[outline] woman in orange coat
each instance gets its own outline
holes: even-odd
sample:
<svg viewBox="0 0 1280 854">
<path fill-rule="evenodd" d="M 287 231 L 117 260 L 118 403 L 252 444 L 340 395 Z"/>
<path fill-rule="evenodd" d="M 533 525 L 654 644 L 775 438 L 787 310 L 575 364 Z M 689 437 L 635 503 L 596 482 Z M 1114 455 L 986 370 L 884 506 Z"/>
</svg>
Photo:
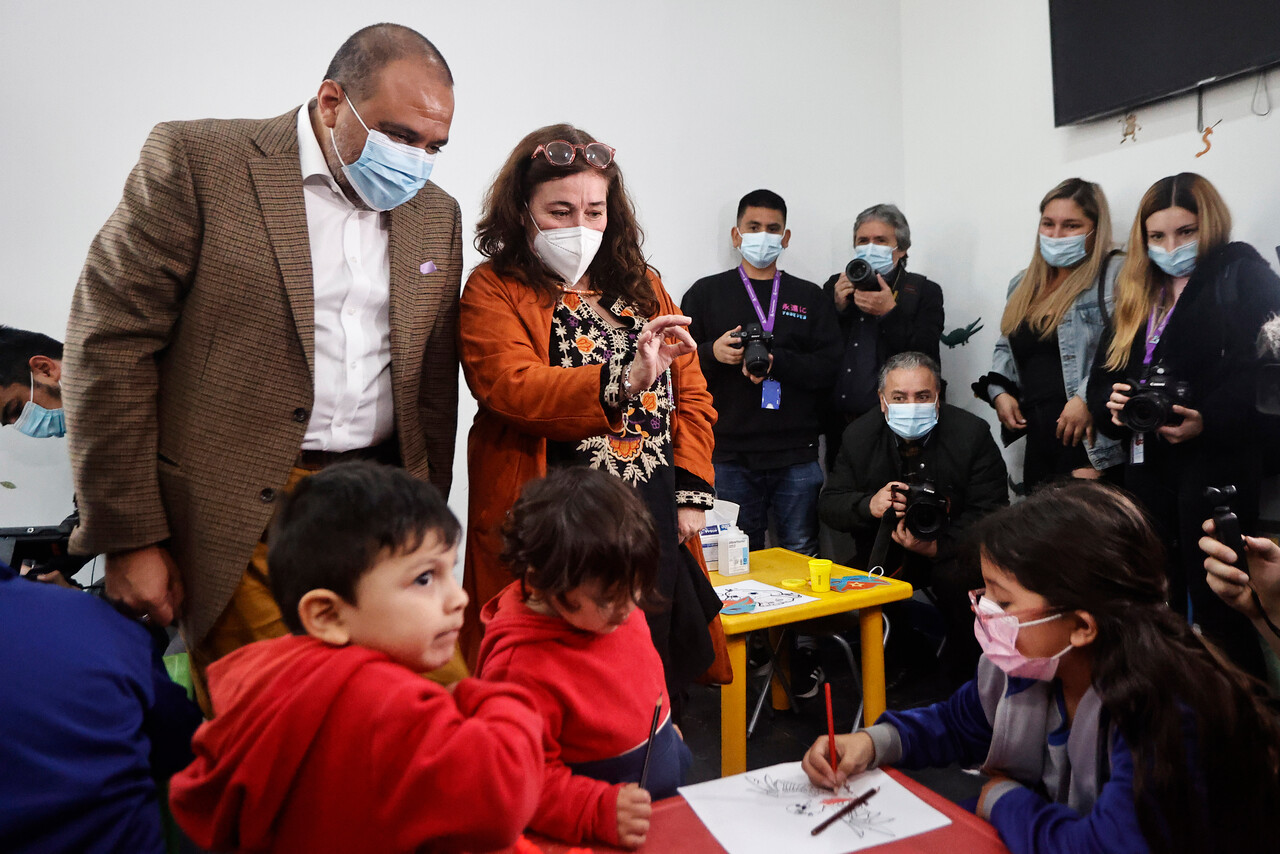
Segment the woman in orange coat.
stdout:
<svg viewBox="0 0 1280 854">
<path fill-rule="evenodd" d="M 462 647 L 473 664 L 480 637 L 478 609 L 512 580 L 500 559 L 502 522 L 526 482 L 543 475 L 549 466 L 587 465 L 616 476 L 638 491 L 652 514 L 663 545 L 657 599 L 647 618 L 673 694 L 708 669 L 715 657 L 710 624 L 721 607 L 702 566 L 697 534 L 713 501 L 712 432 L 715 416 L 687 324 L 640 250 L 642 235 L 611 148 L 581 130 L 562 123 L 533 131 L 514 148 L 485 198 L 475 246 L 489 259 L 470 275 L 460 303 L 460 350 L 464 375 L 480 409 L 468 439 L 469 509 L 464 585 L 471 597 Z"/>
</svg>

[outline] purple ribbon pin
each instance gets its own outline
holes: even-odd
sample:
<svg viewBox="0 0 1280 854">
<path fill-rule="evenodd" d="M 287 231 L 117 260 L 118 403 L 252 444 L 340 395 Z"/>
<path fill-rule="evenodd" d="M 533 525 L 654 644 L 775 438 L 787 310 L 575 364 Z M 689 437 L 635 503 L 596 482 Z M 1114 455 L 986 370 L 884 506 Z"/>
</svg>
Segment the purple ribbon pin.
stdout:
<svg viewBox="0 0 1280 854">
<path fill-rule="evenodd" d="M 431 261 L 426 261 L 420 265 L 420 272 L 425 275 L 433 273 L 437 271 L 436 265 Z"/>
</svg>

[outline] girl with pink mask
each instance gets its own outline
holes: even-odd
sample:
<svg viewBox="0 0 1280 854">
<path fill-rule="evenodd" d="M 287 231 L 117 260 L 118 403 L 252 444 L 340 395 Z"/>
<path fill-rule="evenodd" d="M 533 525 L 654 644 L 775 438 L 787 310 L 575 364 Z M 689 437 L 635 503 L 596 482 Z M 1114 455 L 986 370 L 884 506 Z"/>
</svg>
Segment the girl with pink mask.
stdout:
<svg viewBox="0 0 1280 854">
<path fill-rule="evenodd" d="M 875 725 L 838 739 L 837 768 L 829 765 L 827 738 L 818 739 L 802 762 L 813 784 L 836 789 L 867 768 L 890 764 L 905 768 L 980 764 L 989 778 L 976 804 L 977 813 L 992 823 L 1012 852 L 1167 851 L 1272 851 L 1280 837 L 1280 739 L 1276 700 L 1168 607 L 1163 546 L 1144 513 L 1122 491 L 1096 482 L 1070 481 L 1042 489 L 1023 502 L 986 517 L 975 530 L 985 587 L 972 593 L 976 636 L 984 651 L 976 677 L 948 700 L 925 708 L 885 713 Z"/>
</svg>

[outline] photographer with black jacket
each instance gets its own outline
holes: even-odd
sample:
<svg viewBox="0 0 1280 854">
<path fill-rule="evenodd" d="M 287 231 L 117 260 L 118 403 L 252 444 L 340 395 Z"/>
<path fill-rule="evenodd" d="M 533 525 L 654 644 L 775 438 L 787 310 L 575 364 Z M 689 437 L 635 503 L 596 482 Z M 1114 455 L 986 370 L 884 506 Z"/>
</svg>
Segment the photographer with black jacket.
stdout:
<svg viewBox="0 0 1280 854">
<path fill-rule="evenodd" d="M 919 587 L 932 586 L 947 625 L 947 672 L 961 682 L 971 677 L 979 651 L 973 636 L 967 591 L 982 586 L 978 569 L 957 559 L 962 534 L 981 517 L 1008 502 L 1005 465 L 987 422 L 970 412 L 939 401 L 941 379 L 939 365 L 925 354 L 909 352 L 892 356 L 880 370 L 878 410 L 866 413 L 846 429 L 841 450 L 818 503 L 821 520 L 834 529 L 852 533 L 857 543 L 858 566 L 867 570 L 878 537 L 888 547 L 881 562 L 886 572 Z M 945 503 L 945 526 L 931 538 L 921 538 L 920 524 L 914 524 L 908 487 L 927 485 L 933 486 Z M 937 516 L 937 506 L 925 506 L 917 519 Z"/>
<path fill-rule="evenodd" d="M 858 416 L 877 407 L 876 388 L 879 371 L 888 358 L 902 352 L 921 352 L 940 363 L 939 340 L 945 326 L 942 287 L 924 276 L 906 271 L 908 249 L 911 245 L 910 227 L 903 213 L 893 204 L 877 204 L 858 213 L 853 230 L 854 258 L 844 272 L 831 276 L 822 287 L 835 308 L 842 335 L 843 356 L 836 382 L 824 411 L 824 432 L 827 437 L 827 467 L 833 467 L 845 427 Z M 856 282 L 850 279 L 849 268 L 854 267 Z"/>
<path fill-rule="evenodd" d="M 1225 605 L 1208 586 L 1198 545 L 1202 522 L 1209 510 L 1204 497 L 1205 487 L 1231 483 L 1239 490 L 1234 507 L 1245 533 L 1252 533 L 1257 518 L 1262 462 L 1262 432 L 1255 405 L 1256 341 L 1260 327 L 1280 306 L 1280 280 L 1250 245 L 1230 242 L 1230 212 L 1214 187 L 1200 175 L 1185 173 L 1158 180 L 1144 195 L 1130 233 L 1128 254 L 1117 283 L 1113 328 L 1100 341 L 1087 399 L 1098 431 L 1127 441 L 1125 486 L 1142 502 L 1170 547 L 1170 606 L 1188 616 L 1239 665 L 1259 676 L 1265 671 L 1256 638 L 1248 621 Z"/>
</svg>

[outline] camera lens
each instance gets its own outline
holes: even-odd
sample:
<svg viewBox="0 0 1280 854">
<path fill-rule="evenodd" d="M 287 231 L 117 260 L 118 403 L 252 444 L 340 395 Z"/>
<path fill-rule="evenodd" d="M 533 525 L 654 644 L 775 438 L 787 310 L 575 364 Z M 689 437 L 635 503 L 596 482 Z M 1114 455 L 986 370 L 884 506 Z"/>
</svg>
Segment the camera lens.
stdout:
<svg viewBox="0 0 1280 854">
<path fill-rule="evenodd" d="M 1140 392 L 1129 399 L 1121 412 L 1121 420 L 1136 432 L 1151 432 L 1166 424 L 1170 408 L 1163 395 L 1149 392 Z"/>
<path fill-rule="evenodd" d="M 753 376 L 762 377 L 767 374 L 769 367 L 769 348 L 764 344 L 758 341 L 753 341 L 745 347 L 743 362 L 748 372 Z"/>
<path fill-rule="evenodd" d="M 938 538 L 946 527 L 948 519 L 945 507 L 933 498 L 925 498 L 916 501 L 909 506 L 904 517 L 905 526 L 912 535 L 921 540 L 933 540 Z"/>
<path fill-rule="evenodd" d="M 846 265 L 845 272 L 846 277 L 853 284 L 856 289 L 865 290 L 879 290 L 875 272 L 867 261 L 861 258 L 855 258 Z"/>
</svg>

